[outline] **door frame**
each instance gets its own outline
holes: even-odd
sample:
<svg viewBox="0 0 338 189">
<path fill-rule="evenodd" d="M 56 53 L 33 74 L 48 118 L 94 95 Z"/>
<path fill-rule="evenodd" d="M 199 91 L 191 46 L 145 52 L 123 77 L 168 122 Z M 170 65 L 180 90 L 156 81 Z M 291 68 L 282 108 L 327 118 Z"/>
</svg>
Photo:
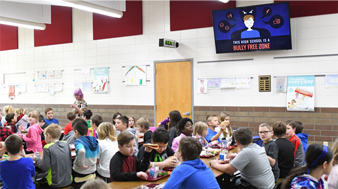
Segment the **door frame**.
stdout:
<svg viewBox="0 0 338 189">
<path fill-rule="evenodd" d="M 190 61 L 191 67 L 191 109 L 190 114 L 191 112 L 191 118 L 194 122 L 194 74 L 193 69 L 194 71 L 193 62 L 193 58 L 190 58 L 186 59 L 178 59 L 168 60 L 154 61 L 154 66 L 153 70 L 154 74 L 154 126 L 157 127 L 158 127 L 158 123 L 156 123 L 157 110 L 156 105 L 156 64 L 161 63 L 166 63 L 179 62 Z M 184 112 L 181 112 L 182 116 Z"/>
</svg>

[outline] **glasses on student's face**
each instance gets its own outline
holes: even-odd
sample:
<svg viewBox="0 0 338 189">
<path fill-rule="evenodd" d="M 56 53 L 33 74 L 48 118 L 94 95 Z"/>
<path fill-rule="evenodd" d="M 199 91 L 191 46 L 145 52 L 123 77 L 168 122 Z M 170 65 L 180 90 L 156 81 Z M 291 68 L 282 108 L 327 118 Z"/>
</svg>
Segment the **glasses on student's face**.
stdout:
<svg viewBox="0 0 338 189">
<path fill-rule="evenodd" d="M 272 131 L 262 131 L 258 133 L 261 134 L 267 134 Z"/>
</svg>

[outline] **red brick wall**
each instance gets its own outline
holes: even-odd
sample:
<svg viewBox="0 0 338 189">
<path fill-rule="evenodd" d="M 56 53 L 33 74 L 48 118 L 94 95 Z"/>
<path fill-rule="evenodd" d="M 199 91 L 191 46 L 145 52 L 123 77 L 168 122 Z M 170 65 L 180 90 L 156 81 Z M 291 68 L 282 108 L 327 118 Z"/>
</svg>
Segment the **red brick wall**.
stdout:
<svg viewBox="0 0 338 189">
<path fill-rule="evenodd" d="M 320 142 L 324 141 L 333 142 L 338 136 L 338 108 L 315 108 L 315 112 L 287 112 L 285 107 L 216 107 L 194 106 L 194 121 L 205 121 L 207 115 L 211 114 L 215 114 L 217 115 L 222 111 L 228 112 L 231 116 L 231 123 L 233 127 L 248 127 L 257 135 L 259 124 L 265 122 L 272 123 L 277 121 L 294 120 L 301 121 L 304 125 L 304 132 L 309 134 L 309 141 L 316 142 Z M 139 106 L 117 105 L 89 105 L 88 108 L 92 110 L 93 115 L 98 114 L 102 116 L 105 121 L 112 121 L 112 116 L 115 112 L 119 112 L 124 115 L 132 115 L 137 119 L 141 117 L 145 117 L 149 119 L 150 122 L 153 126 L 154 120 L 154 106 Z M 47 106 L 53 108 L 54 112 L 54 117 L 58 119 L 61 126 L 63 126 L 68 123 L 66 116 L 66 112 L 73 110 L 67 105 L 57 105 L 13 104 L 13 108 L 22 107 L 29 110 L 27 111 L 39 110 L 43 116 L 44 114 L 44 110 Z M 6 104 L 0 104 L 1 108 Z"/>
<path fill-rule="evenodd" d="M 283 107 L 207 107 L 195 106 L 195 118 L 194 116 L 195 121 L 200 120 L 205 120 L 207 114 L 214 114 L 218 115 L 219 112 L 224 111 L 231 115 L 231 123 L 233 127 L 249 127 L 254 133 L 254 135 L 258 135 L 258 128 L 259 124 L 265 122 L 269 123 L 273 123 L 279 121 L 293 120 L 302 122 L 304 126 L 303 132 L 309 134 L 309 141 L 313 141 L 320 142 L 324 141 L 333 142 L 338 136 L 338 108 L 315 108 L 315 112 L 289 112 Z"/>
</svg>

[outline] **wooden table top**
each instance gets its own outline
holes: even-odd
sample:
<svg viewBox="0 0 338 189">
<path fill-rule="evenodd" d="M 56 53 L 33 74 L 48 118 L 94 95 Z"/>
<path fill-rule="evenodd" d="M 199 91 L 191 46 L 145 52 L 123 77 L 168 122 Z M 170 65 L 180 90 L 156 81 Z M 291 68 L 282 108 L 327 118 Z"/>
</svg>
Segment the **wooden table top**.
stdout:
<svg viewBox="0 0 338 189">
<path fill-rule="evenodd" d="M 144 185 L 144 186 L 149 183 L 153 183 L 160 184 L 167 181 L 169 177 L 166 177 L 164 178 L 154 182 L 146 181 L 125 181 L 121 182 L 115 181 L 117 182 L 112 182 L 108 184 L 110 188 L 118 188 L 129 189 L 133 189 L 139 186 Z M 211 169 L 215 176 L 216 177 L 222 174 L 224 173 L 220 171 L 219 171 L 214 168 L 210 167 L 209 162 L 211 160 L 215 159 L 219 159 L 219 155 L 216 156 L 208 158 L 201 158 L 202 161 Z M 238 147 L 233 148 L 235 149 L 230 150 L 230 153 L 238 153 L 239 150 Z"/>
</svg>

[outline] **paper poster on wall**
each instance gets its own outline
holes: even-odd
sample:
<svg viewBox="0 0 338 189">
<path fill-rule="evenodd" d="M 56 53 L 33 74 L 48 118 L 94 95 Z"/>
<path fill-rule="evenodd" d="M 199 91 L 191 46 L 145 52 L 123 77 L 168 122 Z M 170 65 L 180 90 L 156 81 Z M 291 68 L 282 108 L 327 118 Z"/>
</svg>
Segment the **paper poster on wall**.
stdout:
<svg viewBox="0 0 338 189">
<path fill-rule="evenodd" d="M 221 78 L 221 87 L 222 89 L 231 88 L 235 88 L 236 86 L 236 80 L 233 76 L 233 78 Z"/>
<path fill-rule="evenodd" d="M 285 76 L 277 76 L 276 78 L 275 76 L 276 82 L 276 86 L 275 84 L 276 90 L 276 92 L 277 94 L 282 93 L 286 93 L 287 81 L 287 77 Z"/>
<path fill-rule="evenodd" d="M 82 82 L 82 91 L 86 92 L 90 92 L 92 90 L 91 87 L 92 87 L 91 82 Z"/>
<path fill-rule="evenodd" d="M 207 85 L 208 89 L 220 89 L 221 87 L 221 78 L 209 78 L 207 81 Z"/>
<path fill-rule="evenodd" d="M 49 91 L 49 85 L 47 84 L 36 84 L 34 85 L 35 91 L 35 92 L 40 93 L 48 93 Z"/>
<path fill-rule="evenodd" d="M 62 70 L 55 70 L 54 73 L 54 78 L 57 79 L 61 79 L 62 77 Z"/>
<path fill-rule="evenodd" d="M 8 92 L 9 98 L 12 100 L 16 99 L 15 98 L 15 85 L 9 85 L 8 90 L 9 88 Z"/>
<path fill-rule="evenodd" d="M 103 67 L 105 68 L 95 68 L 94 71 L 93 91 L 93 92 L 98 93 L 108 93 L 108 67 Z"/>
<path fill-rule="evenodd" d="M 75 82 L 74 85 L 74 89 L 77 89 L 82 87 L 80 82 Z"/>
<path fill-rule="evenodd" d="M 249 89 L 251 86 L 251 81 L 250 77 L 236 77 L 236 89 Z"/>
<path fill-rule="evenodd" d="M 55 92 L 61 92 L 63 89 L 63 84 L 61 83 L 56 83 L 55 82 L 54 87 Z"/>
<path fill-rule="evenodd" d="M 39 79 L 46 79 L 46 71 L 39 71 Z"/>
<path fill-rule="evenodd" d="M 48 89 L 49 96 L 50 95 L 54 95 L 55 93 L 55 84 L 49 84 Z"/>
<path fill-rule="evenodd" d="M 314 94 L 315 82 L 315 78 L 312 74 L 311 76 L 288 76 L 287 81 L 287 110 L 290 111 L 314 111 Z"/>
<path fill-rule="evenodd" d="M 325 76 L 326 84 L 326 88 L 337 88 L 338 86 L 338 75 L 327 75 Z"/>
<path fill-rule="evenodd" d="M 198 79 L 198 94 L 206 94 L 207 92 L 207 79 Z"/>
<path fill-rule="evenodd" d="M 47 70 L 47 79 L 53 79 L 54 77 L 54 71 L 53 70 L 49 70 L 48 72 Z"/>
<path fill-rule="evenodd" d="M 125 85 L 146 85 L 146 66 L 125 66 Z"/>
</svg>

